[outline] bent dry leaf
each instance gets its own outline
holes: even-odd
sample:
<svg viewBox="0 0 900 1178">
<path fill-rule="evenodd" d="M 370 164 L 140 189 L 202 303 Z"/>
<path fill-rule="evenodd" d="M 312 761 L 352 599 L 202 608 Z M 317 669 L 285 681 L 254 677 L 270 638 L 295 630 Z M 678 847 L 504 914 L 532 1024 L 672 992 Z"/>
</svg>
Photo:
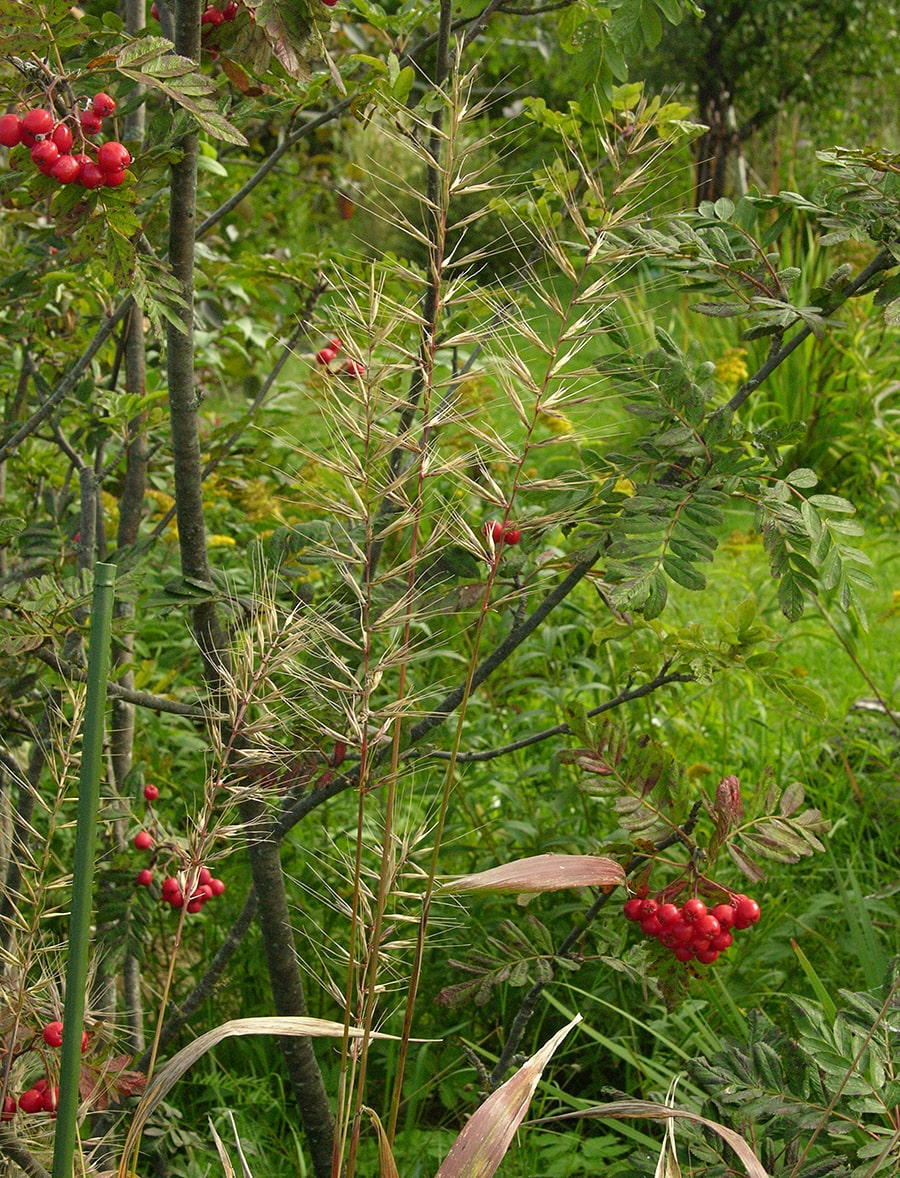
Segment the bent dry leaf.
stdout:
<svg viewBox="0 0 900 1178">
<path fill-rule="evenodd" d="M 511 1141 L 523 1119 L 544 1069 L 558 1046 L 582 1017 L 579 1013 L 562 1028 L 509 1079 L 478 1108 L 463 1128 L 440 1167 L 435 1178 L 491 1178 L 501 1163 Z"/>
<path fill-rule="evenodd" d="M 142 1098 L 136 1108 L 124 1143 L 118 1169 L 118 1178 L 127 1178 L 130 1171 L 130 1161 L 147 1121 L 172 1088 L 191 1066 L 216 1045 L 226 1039 L 239 1036 L 269 1034 L 310 1038 L 319 1037 L 342 1038 L 346 1033 L 351 1040 L 367 1037 L 364 1030 L 352 1027 L 347 1028 L 340 1022 L 309 1017 L 268 1016 L 233 1020 L 218 1026 L 203 1034 L 178 1052 L 148 1081 Z M 380 1032 L 369 1032 L 368 1039 L 395 1040 L 399 1037 Z"/>
<path fill-rule="evenodd" d="M 590 1108 L 541 1118 L 529 1124 L 544 1124 L 574 1118 L 630 1119 L 639 1118 L 687 1119 L 718 1134 L 738 1156 L 750 1178 L 769 1178 L 769 1174 L 747 1142 L 735 1132 L 718 1122 L 687 1110 L 674 1108 L 660 1103 L 638 1100 L 621 1100 L 594 1106 Z"/>
<path fill-rule="evenodd" d="M 621 865 L 608 857 L 548 853 L 541 855 L 528 857 L 479 872 L 457 878 L 441 885 L 444 892 L 484 891 L 522 893 L 534 893 L 584 887 L 611 887 L 625 884 L 625 872 Z"/>
</svg>

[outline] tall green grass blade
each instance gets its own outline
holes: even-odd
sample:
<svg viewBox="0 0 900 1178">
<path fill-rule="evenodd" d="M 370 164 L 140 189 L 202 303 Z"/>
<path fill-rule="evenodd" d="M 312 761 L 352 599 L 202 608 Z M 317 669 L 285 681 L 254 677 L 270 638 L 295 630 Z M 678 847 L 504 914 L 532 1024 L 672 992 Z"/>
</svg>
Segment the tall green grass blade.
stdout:
<svg viewBox="0 0 900 1178">
<path fill-rule="evenodd" d="M 833 1023 L 836 1017 L 837 1009 L 828 989 L 819 976 L 814 967 L 796 941 L 792 939 L 791 945 L 800 963 L 803 970 L 810 982 L 817 998 L 822 1005 L 825 1016 L 829 1023 Z"/>
<path fill-rule="evenodd" d="M 115 565 L 96 563 L 95 567 L 87 673 L 87 690 L 81 761 L 64 1013 L 64 1026 L 60 1068 L 59 1101 L 52 1172 L 53 1178 L 72 1178 L 77 1126 L 82 1039 L 91 927 L 96 832 L 99 804 L 106 692 L 110 655 L 110 639 L 116 569 Z"/>
</svg>

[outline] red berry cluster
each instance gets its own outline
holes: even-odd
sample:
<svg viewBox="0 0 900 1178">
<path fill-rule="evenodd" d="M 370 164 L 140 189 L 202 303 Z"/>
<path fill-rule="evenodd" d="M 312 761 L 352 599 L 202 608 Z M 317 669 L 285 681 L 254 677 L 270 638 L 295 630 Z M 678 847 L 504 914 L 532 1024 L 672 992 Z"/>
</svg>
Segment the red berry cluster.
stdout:
<svg viewBox="0 0 900 1178">
<path fill-rule="evenodd" d="M 196 885 L 189 896 L 185 896 L 184 883 L 175 875 L 168 875 L 162 880 L 160 898 L 174 909 L 185 907 L 188 913 L 199 913 L 207 901 L 223 894 L 227 887 L 221 879 L 214 878 L 209 870 L 203 866 L 199 871 Z M 138 850 L 149 850 L 153 847 L 154 841 L 152 834 L 146 830 L 141 830 L 134 836 L 133 845 Z M 149 867 L 141 870 L 137 875 L 135 881 L 139 887 L 152 887 L 154 880 L 153 868 Z M 143 795 L 150 809 L 159 796 L 159 788 L 152 784 L 146 784 L 143 789 Z M 187 872 L 181 873 L 186 878 Z"/>
<path fill-rule="evenodd" d="M 18 1108 L 27 1113 L 48 1112 L 55 1118 L 59 1099 L 59 1086 L 51 1084 L 49 1078 L 43 1077 L 19 1096 L 18 1101 L 11 1095 L 6 1095 L 0 1113 L 0 1121 L 8 1122 L 12 1120 Z M 44 1026 L 42 1032 L 43 1040 L 49 1047 L 56 1048 L 61 1047 L 63 1036 L 63 1023 L 57 1019 Z M 81 1052 L 86 1052 L 89 1043 L 89 1036 L 87 1031 L 82 1031 Z"/>
<path fill-rule="evenodd" d="M 331 363 L 335 360 L 343 347 L 343 341 L 339 338 L 335 338 L 317 352 L 315 358 L 319 364 L 330 367 Z M 346 358 L 337 370 L 337 372 L 356 377 L 364 375 L 366 368 L 362 363 L 352 358 Z"/>
<path fill-rule="evenodd" d="M 483 526 L 482 530 L 484 535 L 490 539 L 495 545 L 504 544 L 513 546 L 519 544 L 521 537 L 521 531 L 515 527 L 505 526 L 497 520 L 488 520 Z"/>
<path fill-rule="evenodd" d="M 223 894 L 225 890 L 225 883 L 220 879 L 214 878 L 209 870 L 203 866 L 199 872 L 196 886 L 189 896 L 185 895 L 181 881 L 175 876 L 167 876 L 163 881 L 161 887 L 161 899 L 175 909 L 186 908 L 187 912 L 192 914 L 199 913 L 208 901 Z"/>
<path fill-rule="evenodd" d="M 108 140 L 97 147 L 95 156 L 88 153 L 86 138 L 100 133 L 104 119 L 114 114 L 116 103 L 107 93 L 97 93 L 86 108 L 59 121 L 50 110 L 40 107 L 31 108 L 21 116 L 10 112 L 0 117 L 0 145 L 11 148 L 21 144 L 30 149 L 31 157 L 39 171 L 64 185 L 77 184 L 89 189 L 121 186 L 132 156 L 118 140 Z M 76 134 L 81 150 L 73 153 Z"/>
<path fill-rule="evenodd" d="M 623 910 L 626 918 L 639 924 L 643 933 L 658 940 L 661 944 L 672 950 L 680 962 L 688 962 L 694 959 L 703 964 L 712 964 L 733 942 L 733 931 L 746 929 L 759 921 L 760 907 L 756 901 L 743 894 L 733 894 L 730 901 L 716 904 L 709 912 L 705 903 L 696 897 L 687 900 L 681 907 L 656 899 L 635 897 L 626 902 Z"/>
</svg>

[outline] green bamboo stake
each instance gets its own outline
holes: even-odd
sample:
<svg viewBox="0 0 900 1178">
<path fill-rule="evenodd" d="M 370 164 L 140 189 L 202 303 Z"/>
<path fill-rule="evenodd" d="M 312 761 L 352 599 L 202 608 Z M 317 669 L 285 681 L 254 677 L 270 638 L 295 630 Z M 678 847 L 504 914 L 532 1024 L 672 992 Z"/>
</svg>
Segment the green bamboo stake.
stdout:
<svg viewBox="0 0 900 1178">
<path fill-rule="evenodd" d="M 75 849 L 60 1071 L 59 1100 L 55 1139 L 52 1178 L 73 1178 L 81 1065 L 81 1050 L 90 941 L 95 853 L 95 839 L 99 807 L 105 710 L 116 565 L 95 563 L 87 673 L 87 692 L 83 734 Z"/>
</svg>

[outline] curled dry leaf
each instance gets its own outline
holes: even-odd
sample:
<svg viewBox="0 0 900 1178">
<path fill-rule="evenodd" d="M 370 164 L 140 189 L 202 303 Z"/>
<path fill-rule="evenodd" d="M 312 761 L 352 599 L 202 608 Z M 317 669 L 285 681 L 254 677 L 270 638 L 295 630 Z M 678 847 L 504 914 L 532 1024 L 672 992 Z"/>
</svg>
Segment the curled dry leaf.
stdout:
<svg viewBox="0 0 900 1178">
<path fill-rule="evenodd" d="M 569 1032 L 583 1017 L 579 1014 L 560 1030 L 507 1081 L 480 1106 L 462 1129 L 440 1167 L 435 1178 L 491 1178 L 499 1166 L 523 1118 L 546 1065 L 558 1046 Z"/>
<path fill-rule="evenodd" d="M 660 1103 L 638 1100 L 623 1100 L 611 1102 L 572 1112 L 563 1113 L 538 1119 L 534 1124 L 542 1124 L 577 1117 L 589 1117 L 613 1119 L 646 1118 L 680 1118 L 690 1120 L 719 1134 L 738 1156 L 750 1178 L 771 1178 L 752 1149 L 740 1135 L 720 1123 L 687 1110 L 674 1108 Z"/>
<path fill-rule="evenodd" d="M 268 1016 L 233 1020 L 220 1025 L 200 1036 L 174 1055 L 147 1082 L 144 1094 L 134 1111 L 119 1162 L 118 1178 L 127 1178 L 131 1159 L 137 1147 L 146 1122 L 174 1085 L 192 1065 L 212 1048 L 225 1039 L 238 1036 L 268 1034 L 286 1036 L 342 1038 L 345 1033 L 353 1040 L 365 1037 L 365 1031 L 353 1027 L 347 1028 L 340 1022 L 309 1017 Z M 372 1031 L 368 1038 L 382 1040 L 395 1040 L 397 1036 Z"/>
<path fill-rule="evenodd" d="M 609 887 L 625 884 L 625 872 L 621 865 L 608 857 L 550 853 L 512 861 L 502 865 L 452 880 L 442 885 L 444 892 L 485 891 L 521 893 L 534 893 L 581 887 Z"/>
</svg>

